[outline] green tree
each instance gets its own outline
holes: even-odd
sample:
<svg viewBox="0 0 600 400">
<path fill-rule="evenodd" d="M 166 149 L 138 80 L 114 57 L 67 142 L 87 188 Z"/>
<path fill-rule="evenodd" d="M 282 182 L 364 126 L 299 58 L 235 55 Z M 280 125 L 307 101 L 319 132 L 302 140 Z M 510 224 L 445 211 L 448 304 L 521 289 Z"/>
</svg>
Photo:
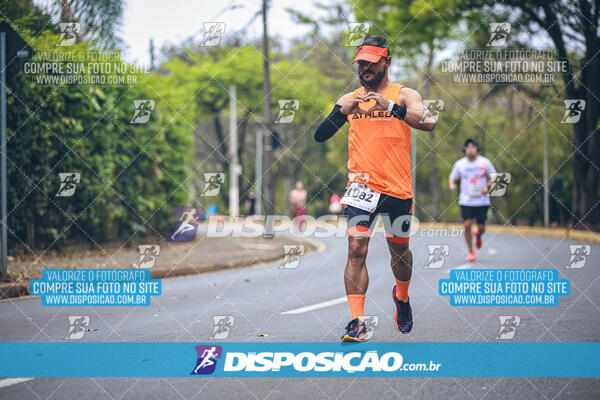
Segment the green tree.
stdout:
<svg viewBox="0 0 600 400">
<path fill-rule="evenodd" d="M 36 81 L 36 77 L 21 73 L 9 76 L 7 99 L 9 112 L 7 120 L 8 174 L 8 223 L 11 252 L 18 248 L 35 252 L 39 249 L 49 250 L 69 242 L 86 242 L 99 247 L 107 240 L 122 240 L 126 243 L 134 237 L 148 234 L 165 237 L 172 227 L 171 205 L 185 205 L 193 195 L 188 186 L 192 163 L 193 131 L 183 124 L 182 114 L 170 113 L 166 100 L 179 109 L 184 109 L 175 90 L 159 74 L 137 75 L 138 85 L 77 85 L 43 84 Z M 33 63 L 60 50 L 55 45 L 58 39 L 49 17 L 30 2 L 21 1 L 19 5 L 30 10 L 4 3 L 3 13 L 19 30 L 36 52 Z M 129 124 L 134 111 L 133 99 L 156 98 L 156 107 L 148 123 L 141 125 Z M 58 172 L 77 172 L 81 174 L 81 181 L 72 197 L 56 197 L 60 185 Z M 91 43 L 85 42 L 71 47 L 69 52 L 91 52 Z M 111 67 L 124 66 L 120 61 L 113 61 Z"/>
<path fill-rule="evenodd" d="M 530 39 L 536 37 L 550 40 L 556 51 L 558 59 L 566 61 L 568 65 L 568 73 L 562 74 L 563 86 L 561 90 L 567 99 L 582 99 L 586 101 L 586 106 L 580 121 L 572 126 L 573 132 L 573 211 L 576 227 L 588 229 L 600 229 L 600 213 L 594 211 L 598 206 L 600 199 L 600 137 L 598 126 L 600 115 L 600 102 L 597 97 L 600 92 L 600 82 L 597 78 L 600 73 L 600 59 L 596 56 L 600 50 L 600 2 L 589 0 L 583 0 L 576 2 L 561 0 L 540 1 L 536 0 L 506 0 L 500 5 L 492 5 L 482 0 L 436 1 L 435 6 L 438 12 L 446 11 L 465 18 L 477 13 L 491 13 L 496 9 L 504 10 L 508 21 L 513 24 L 513 30 L 527 33 Z"/>
<path fill-rule="evenodd" d="M 262 55 L 259 49 L 249 44 L 240 47 L 222 46 L 208 51 L 198 52 L 192 47 L 184 51 L 171 49 L 172 54 L 178 54 L 162 66 L 162 74 L 189 100 L 193 114 L 190 120 L 196 130 L 196 145 L 195 158 L 208 173 L 210 167 L 215 171 L 227 172 L 229 168 L 227 153 L 229 107 L 229 85 L 234 84 L 237 90 L 238 132 L 239 140 L 238 155 L 242 165 L 242 175 L 240 179 L 241 197 L 254 185 L 255 131 L 258 127 L 256 119 L 262 117 L 262 76 L 256 72 L 262 69 Z M 275 211 L 282 214 L 287 206 L 285 189 L 293 179 L 305 177 L 308 190 L 318 194 L 319 199 L 314 205 L 320 210 L 326 210 L 326 205 L 321 198 L 327 193 L 322 188 L 328 184 L 330 166 L 321 164 L 323 147 L 316 144 L 312 139 L 314 128 L 327 108 L 334 99 L 330 98 L 329 90 L 340 92 L 340 83 L 326 72 L 320 62 L 324 47 L 310 46 L 298 43 L 287 53 L 273 54 L 272 75 L 272 100 L 273 120 L 279 113 L 279 100 L 296 99 L 301 103 L 292 124 L 275 124 L 275 130 L 279 133 L 282 145 L 274 154 L 273 172 L 279 189 L 275 197 Z M 224 207 L 228 202 L 228 193 L 225 189 L 216 203 Z M 196 183 L 197 190 L 202 186 L 199 178 Z"/>
<path fill-rule="evenodd" d="M 104 42 L 103 47 L 109 47 L 114 46 L 120 43 L 117 35 L 117 31 L 122 22 L 125 1 L 121 0 L 53 0 L 50 9 L 60 15 L 60 22 L 77 22 L 81 23 L 81 30 L 76 39 L 80 42 L 90 40 L 94 38 L 99 38 Z"/>
</svg>

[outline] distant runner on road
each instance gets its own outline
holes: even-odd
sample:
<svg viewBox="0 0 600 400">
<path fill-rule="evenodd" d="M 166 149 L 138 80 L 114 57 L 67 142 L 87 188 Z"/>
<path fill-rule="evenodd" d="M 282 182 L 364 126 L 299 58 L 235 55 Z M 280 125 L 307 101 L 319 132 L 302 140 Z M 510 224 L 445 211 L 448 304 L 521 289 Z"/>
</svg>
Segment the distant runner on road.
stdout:
<svg viewBox="0 0 600 400">
<path fill-rule="evenodd" d="M 302 181 L 298 180 L 295 185 L 295 187 L 289 194 L 288 199 L 290 207 L 290 211 L 293 218 L 299 217 L 297 221 L 298 221 L 298 230 L 301 230 L 302 226 L 302 216 L 304 216 L 306 212 L 306 208 L 307 194 L 306 190 L 304 190 Z"/>
<path fill-rule="evenodd" d="M 430 113 L 425 110 L 421 96 L 417 91 L 389 81 L 388 72 L 391 62 L 387 39 L 381 36 L 367 36 L 357 49 L 354 61 L 358 63 L 358 76 L 362 86 L 338 99 L 331 113 L 317 128 L 314 138 L 320 143 L 333 136 L 347 121 L 351 125 L 348 134 L 349 157 L 347 166 L 349 171 L 347 189 L 340 203 L 345 205 L 344 214 L 348 219 L 348 257 L 345 269 L 344 279 L 351 318 L 340 341 L 367 341 L 366 328 L 363 315 L 365 298 L 368 285 L 368 274 L 365 262 L 370 238 L 377 215 L 382 215 L 391 259 L 391 267 L 397 284 L 393 289 L 393 298 L 396 305 L 395 324 L 401 333 L 411 332 L 413 322 L 408 290 L 412 274 L 412 255 L 408 244 L 413 202 L 410 150 L 411 146 L 411 128 L 429 131 L 434 129 L 435 123 Z"/>
<path fill-rule="evenodd" d="M 496 171 L 489 159 L 480 155 L 479 154 L 480 147 L 478 141 L 471 139 L 467 139 L 463 147 L 464 157 L 455 162 L 449 177 L 449 188 L 453 191 L 457 188 L 456 181 L 460 179 L 460 187 L 459 204 L 461 211 L 461 215 L 464 221 L 465 233 L 465 238 L 468 247 L 469 253 L 466 261 L 473 262 L 477 259 L 473 248 L 471 228 L 474 220 L 477 224 L 478 228 L 475 232 L 475 247 L 479 250 L 482 246 L 482 236 L 485 231 L 485 224 L 490 203 L 488 192 L 492 181 L 491 177 Z"/>
</svg>

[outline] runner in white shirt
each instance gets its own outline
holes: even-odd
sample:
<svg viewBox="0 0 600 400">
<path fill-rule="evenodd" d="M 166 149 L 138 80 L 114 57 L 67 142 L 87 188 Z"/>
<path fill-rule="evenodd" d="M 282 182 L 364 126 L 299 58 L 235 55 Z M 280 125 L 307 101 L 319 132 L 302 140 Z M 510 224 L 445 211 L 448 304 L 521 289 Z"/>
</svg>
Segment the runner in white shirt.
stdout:
<svg viewBox="0 0 600 400">
<path fill-rule="evenodd" d="M 485 231 L 485 223 L 490 202 L 488 191 L 492 181 L 491 176 L 496 172 L 491 162 L 485 157 L 479 155 L 479 146 L 478 142 L 472 139 L 467 139 L 463 147 L 464 157 L 455 162 L 449 177 L 449 189 L 453 191 L 457 188 L 456 181 L 460 180 L 460 188 L 459 203 L 461 210 L 461 215 L 464 221 L 465 233 L 465 237 L 469 251 L 467 261 L 474 262 L 476 258 L 473 248 L 471 228 L 474 219 L 479 227 L 475 233 L 475 246 L 478 250 L 482 245 L 482 236 Z"/>
</svg>

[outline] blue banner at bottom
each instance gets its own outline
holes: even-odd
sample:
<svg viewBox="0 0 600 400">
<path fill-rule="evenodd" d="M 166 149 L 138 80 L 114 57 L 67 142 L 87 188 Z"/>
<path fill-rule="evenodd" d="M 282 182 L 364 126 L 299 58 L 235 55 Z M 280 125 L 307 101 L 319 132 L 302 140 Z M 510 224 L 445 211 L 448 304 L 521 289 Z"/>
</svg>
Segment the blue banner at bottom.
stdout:
<svg viewBox="0 0 600 400">
<path fill-rule="evenodd" d="M 600 343 L 497 343 L 409 343 L 371 342 L 354 344 L 285 342 L 264 343 L 220 342 L 198 343 L 106 343 L 0 342 L 3 361 L 0 365 L 0 377 L 307 377 L 600 377 Z"/>
</svg>

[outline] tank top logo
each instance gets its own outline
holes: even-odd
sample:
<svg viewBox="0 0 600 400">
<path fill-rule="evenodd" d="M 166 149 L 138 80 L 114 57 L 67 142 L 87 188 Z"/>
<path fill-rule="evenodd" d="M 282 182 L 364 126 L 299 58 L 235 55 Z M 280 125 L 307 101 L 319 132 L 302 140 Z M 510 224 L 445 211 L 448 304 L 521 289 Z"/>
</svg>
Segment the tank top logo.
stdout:
<svg viewBox="0 0 600 400">
<path fill-rule="evenodd" d="M 351 119 L 363 119 L 367 118 L 371 119 L 376 118 L 386 118 L 391 120 L 392 116 L 389 112 L 382 110 L 376 110 L 368 114 L 354 113 Z"/>
</svg>

